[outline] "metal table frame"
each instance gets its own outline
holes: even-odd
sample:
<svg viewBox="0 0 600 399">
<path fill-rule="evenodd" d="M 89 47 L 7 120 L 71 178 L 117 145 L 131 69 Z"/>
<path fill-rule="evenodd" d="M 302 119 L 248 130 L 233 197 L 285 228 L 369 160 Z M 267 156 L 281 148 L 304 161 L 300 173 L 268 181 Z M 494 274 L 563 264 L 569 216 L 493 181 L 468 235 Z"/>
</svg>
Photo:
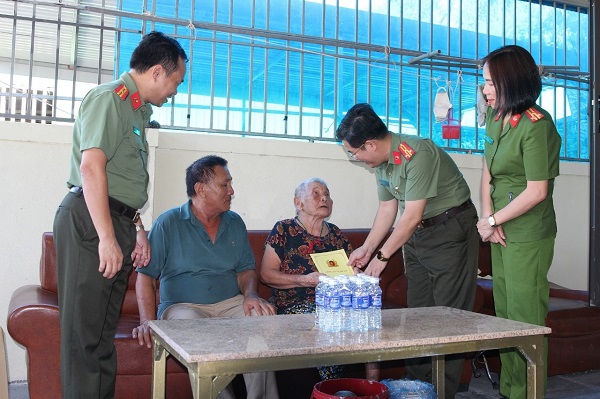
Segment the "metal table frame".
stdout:
<svg viewBox="0 0 600 399">
<path fill-rule="evenodd" d="M 544 335 L 549 333 L 550 329 L 546 327 L 532 326 L 533 330 L 527 335 L 503 337 L 489 337 L 461 342 L 449 342 L 433 344 L 418 344 L 402 347 L 386 347 L 374 349 L 365 344 L 365 349 L 351 349 L 346 352 L 330 353 L 310 353 L 272 357 L 259 354 L 241 359 L 193 362 L 189 362 L 157 332 L 161 329 L 151 321 L 150 326 L 154 330 L 152 399 L 165 399 L 166 359 L 167 353 L 179 360 L 188 370 L 191 376 L 193 396 L 197 399 L 214 399 L 233 379 L 239 373 L 293 369 L 310 367 L 371 362 L 420 357 L 432 357 L 432 378 L 439 398 L 444 399 L 444 386 L 445 354 L 451 354 L 505 348 L 517 348 L 527 360 L 527 399 L 543 398 L 544 393 L 544 369 L 543 365 Z M 289 315 L 292 317 L 305 315 Z"/>
</svg>

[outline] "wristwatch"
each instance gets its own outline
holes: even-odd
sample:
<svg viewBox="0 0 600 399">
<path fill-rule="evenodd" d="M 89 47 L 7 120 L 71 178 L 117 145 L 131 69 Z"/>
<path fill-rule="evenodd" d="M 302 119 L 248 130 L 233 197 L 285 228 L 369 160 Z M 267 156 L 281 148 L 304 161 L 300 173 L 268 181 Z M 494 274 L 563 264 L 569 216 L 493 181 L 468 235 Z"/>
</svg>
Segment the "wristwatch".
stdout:
<svg viewBox="0 0 600 399">
<path fill-rule="evenodd" d="M 488 218 L 488 222 L 491 227 L 496 227 L 497 224 L 495 219 L 494 214 L 491 214 Z"/>
<path fill-rule="evenodd" d="M 136 232 L 138 232 L 142 230 L 144 230 L 144 228 L 143 224 L 140 223 L 139 225 L 135 225 Z"/>
<path fill-rule="evenodd" d="M 381 251 L 378 251 L 376 255 L 377 259 L 383 262 L 385 262 L 389 261 L 390 258 L 386 258 Z"/>
</svg>

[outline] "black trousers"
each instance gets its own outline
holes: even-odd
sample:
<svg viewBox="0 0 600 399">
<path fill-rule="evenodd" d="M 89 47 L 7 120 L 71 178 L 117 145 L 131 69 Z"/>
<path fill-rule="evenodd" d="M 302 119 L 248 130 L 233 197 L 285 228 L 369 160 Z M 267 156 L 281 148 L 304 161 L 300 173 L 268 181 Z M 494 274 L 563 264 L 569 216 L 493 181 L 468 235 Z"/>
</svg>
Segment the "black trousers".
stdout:
<svg viewBox="0 0 600 399">
<path fill-rule="evenodd" d="M 479 245 L 479 237 L 476 226 L 478 220 L 476 210 L 473 206 L 442 223 L 427 228 L 417 229 L 411 238 L 403 247 L 405 268 L 408 284 L 408 306 L 412 308 L 419 307 L 444 306 L 471 311 L 474 303 L 477 281 Z M 453 399 L 458 389 L 464 363 L 464 354 L 446 356 L 445 391 L 446 398 Z M 408 378 L 431 382 L 431 358 L 406 359 Z"/>
<path fill-rule="evenodd" d="M 61 332 L 61 379 L 63 399 L 105 399 L 114 398 L 117 360 L 114 342 L 118 320 L 128 281 L 128 276 L 132 269 L 132 261 L 130 256 L 135 246 L 135 227 L 131 220 L 123 216 L 111 215 L 116 237 L 124 256 L 124 264 L 122 269 L 114 278 L 106 279 L 99 271 L 99 256 L 98 252 L 99 238 L 82 195 L 72 193 L 68 193 L 57 210 L 53 229 L 57 260 L 59 309 Z"/>
</svg>

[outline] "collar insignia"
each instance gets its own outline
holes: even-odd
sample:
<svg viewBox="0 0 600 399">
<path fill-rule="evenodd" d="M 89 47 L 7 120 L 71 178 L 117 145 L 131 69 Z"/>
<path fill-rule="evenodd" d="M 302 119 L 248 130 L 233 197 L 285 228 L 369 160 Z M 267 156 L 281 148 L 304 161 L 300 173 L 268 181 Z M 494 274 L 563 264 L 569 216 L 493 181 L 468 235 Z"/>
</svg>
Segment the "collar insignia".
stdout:
<svg viewBox="0 0 600 399">
<path fill-rule="evenodd" d="M 402 163 L 402 160 L 400 152 L 396 151 L 394 151 L 393 154 L 393 160 L 394 164 L 398 165 Z"/>
<path fill-rule="evenodd" d="M 522 114 L 512 115 L 511 117 L 509 121 L 509 122 L 514 129 L 518 124 L 522 116 Z"/>
<path fill-rule="evenodd" d="M 134 111 L 138 109 L 142 106 L 141 98 L 139 92 L 135 92 L 131 97 L 131 101 Z"/>
<path fill-rule="evenodd" d="M 398 147 L 398 149 L 406 159 L 406 160 L 410 160 L 410 159 L 415 153 L 415 152 L 406 142 L 402 142 Z"/>
<path fill-rule="evenodd" d="M 129 91 L 127 87 L 123 84 L 122 84 L 118 86 L 114 91 L 121 100 L 125 100 L 128 96 L 129 95 Z"/>
</svg>

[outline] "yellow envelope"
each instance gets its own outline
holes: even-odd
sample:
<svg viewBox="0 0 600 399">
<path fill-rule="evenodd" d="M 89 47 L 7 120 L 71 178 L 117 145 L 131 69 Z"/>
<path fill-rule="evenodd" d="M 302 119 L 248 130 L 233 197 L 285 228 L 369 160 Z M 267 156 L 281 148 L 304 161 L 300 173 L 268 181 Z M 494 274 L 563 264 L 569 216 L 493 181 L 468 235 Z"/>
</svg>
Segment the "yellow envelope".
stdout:
<svg viewBox="0 0 600 399">
<path fill-rule="evenodd" d="M 355 274 L 352 267 L 347 265 L 348 262 L 348 258 L 344 250 L 340 249 L 335 251 L 311 254 L 310 255 L 319 272 L 333 277 L 339 275 L 347 275 L 351 276 Z"/>
</svg>

